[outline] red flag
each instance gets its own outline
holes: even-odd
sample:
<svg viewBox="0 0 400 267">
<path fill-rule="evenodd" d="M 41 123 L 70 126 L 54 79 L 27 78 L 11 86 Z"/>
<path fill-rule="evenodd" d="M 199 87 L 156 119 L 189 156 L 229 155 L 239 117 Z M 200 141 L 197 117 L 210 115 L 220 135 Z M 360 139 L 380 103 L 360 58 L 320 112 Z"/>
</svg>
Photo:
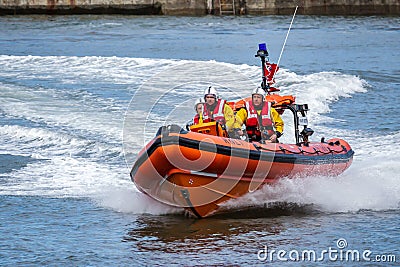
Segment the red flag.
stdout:
<svg viewBox="0 0 400 267">
<path fill-rule="evenodd" d="M 267 83 L 270 85 L 274 84 L 275 82 L 275 80 L 273 78 L 275 74 L 279 69 L 279 66 L 277 64 L 273 63 L 266 62 L 265 65 L 265 75 L 267 79 Z"/>
</svg>

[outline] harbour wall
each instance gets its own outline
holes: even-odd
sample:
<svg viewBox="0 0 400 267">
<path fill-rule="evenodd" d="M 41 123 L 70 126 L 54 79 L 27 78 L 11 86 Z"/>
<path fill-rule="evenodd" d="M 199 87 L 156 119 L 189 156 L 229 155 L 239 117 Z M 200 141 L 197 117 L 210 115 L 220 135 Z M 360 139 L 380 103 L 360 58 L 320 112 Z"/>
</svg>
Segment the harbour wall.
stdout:
<svg viewBox="0 0 400 267">
<path fill-rule="evenodd" d="M 63 15 L 76 14 L 115 14 L 138 15 L 167 15 L 200 16 L 209 14 L 218 15 L 284 15 L 293 14 L 295 6 L 299 6 L 297 14 L 312 15 L 400 15 L 400 0 L 0 0 L 0 15 L 47 14 Z"/>
</svg>

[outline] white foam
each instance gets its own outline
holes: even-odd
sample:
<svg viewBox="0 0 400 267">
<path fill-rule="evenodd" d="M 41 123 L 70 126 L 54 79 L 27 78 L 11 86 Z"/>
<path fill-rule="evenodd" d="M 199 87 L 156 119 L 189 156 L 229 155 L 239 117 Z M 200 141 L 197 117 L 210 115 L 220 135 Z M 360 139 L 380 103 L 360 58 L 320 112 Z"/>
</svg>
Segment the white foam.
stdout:
<svg viewBox="0 0 400 267">
<path fill-rule="evenodd" d="M 108 104 L 99 105 L 95 98 L 87 98 L 76 100 L 65 97 L 63 92 L 58 92 L 52 89 L 40 90 L 28 88 L 8 86 L 2 88 L 0 95 L 0 104 L 3 111 L 9 116 L 23 118 L 33 122 L 44 123 L 53 126 L 62 126 L 78 130 L 82 130 L 106 136 L 109 138 L 120 140 L 122 134 L 121 130 L 123 111 L 122 107 L 113 106 L 111 100 Z"/>
<path fill-rule="evenodd" d="M 322 72 L 305 75 L 300 75 L 283 69 L 278 72 L 277 77 L 278 83 L 277 83 L 285 94 L 287 93 L 296 96 L 296 103 L 300 104 L 307 103 L 311 109 L 309 113 L 313 118 L 310 123 L 324 121 L 328 118 L 319 115 L 330 111 L 329 105 L 343 97 L 347 98 L 356 93 L 363 93 L 367 92 L 368 84 L 366 81 L 356 76 L 344 74 L 336 72 Z"/>
<path fill-rule="evenodd" d="M 0 195 L 40 196 L 61 198 L 72 197 L 89 197 L 102 206 L 120 212 L 141 214 L 145 213 L 154 214 L 163 214 L 180 212 L 182 210 L 162 204 L 139 192 L 129 178 L 129 170 L 123 167 L 97 163 L 86 159 L 54 156 L 51 160 L 40 161 L 28 164 L 25 168 L 13 172 L 10 179 L 5 183 L 0 183 Z"/>
<path fill-rule="evenodd" d="M 182 212 L 182 210 L 174 207 L 168 206 L 151 198 L 145 194 L 141 193 L 136 190 L 131 190 L 124 188 L 112 188 L 101 193 L 93 197 L 97 204 L 102 206 L 119 212 L 140 214 L 144 214 L 144 213 L 156 215 L 176 213 Z"/>
<path fill-rule="evenodd" d="M 122 154 L 122 146 L 116 146 L 102 142 L 89 140 L 76 136 L 58 131 L 53 131 L 49 129 L 37 128 L 31 128 L 15 125 L 5 125 L 0 127 L 0 135 L 3 139 L 3 141 L 0 145 L 3 151 L 13 154 L 23 153 L 24 155 L 33 156 L 36 158 L 47 159 L 57 156 L 75 156 L 81 153 L 85 153 L 86 156 L 94 158 L 108 157 L 111 155 L 115 155 Z"/>
<path fill-rule="evenodd" d="M 0 75 L 6 77 L 13 78 L 17 78 L 22 80 L 31 79 L 38 81 L 56 77 L 61 78 L 63 83 L 68 84 L 85 84 L 97 81 L 121 84 L 137 84 L 141 79 L 145 79 L 176 61 L 170 60 L 162 60 L 139 58 L 103 57 L 91 56 L 82 57 L 70 56 L 12 56 L 0 55 L 0 66 L 6 66 L 5 69 L 0 68 Z"/>
<path fill-rule="evenodd" d="M 234 200 L 223 205 L 229 207 L 237 207 L 253 205 L 257 206 L 265 203 L 280 202 L 296 203 L 302 205 L 313 204 L 314 208 L 326 212 L 354 212 L 365 209 L 378 211 L 383 210 L 400 209 L 400 193 L 399 172 L 400 174 L 399 156 L 391 158 L 381 155 L 366 159 L 356 160 L 350 168 L 342 174 L 337 177 L 329 177 L 316 175 L 312 177 L 302 177 L 291 179 L 283 179 L 271 186 L 265 186 L 260 190 L 247 195 L 240 199 Z"/>
<path fill-rule="evenodd" d="M 129 179 L 129 173 L 127 169 L 116 166 L 96 163 L 88 159 L 76 158 L 61 156 L 55 156 L 50 159 L 31 163 L 25 168 L 13 171 L 11 175 L 12 179 L 0 185 L 1 189 L 0 191 L 2 195 L 37 195 L 53 197 L 89 197 L 103 191 L 107 188 L 115 186 L 120 186 L 128 188 L 133 186 Z"/>
</svg>

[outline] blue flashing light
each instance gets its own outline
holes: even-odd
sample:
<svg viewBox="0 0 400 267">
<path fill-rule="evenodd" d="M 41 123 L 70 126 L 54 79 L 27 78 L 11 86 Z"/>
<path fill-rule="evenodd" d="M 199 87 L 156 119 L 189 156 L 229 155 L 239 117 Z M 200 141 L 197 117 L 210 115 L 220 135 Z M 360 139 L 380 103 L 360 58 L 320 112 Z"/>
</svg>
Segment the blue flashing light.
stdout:
<svg viewBox="0 0 400 267">
<path fill-rule="evenodd" d="M 267 51 L 267 48 L 266 43 L 263 43 L 259 44 L 259 50 Z"/>
</svg>

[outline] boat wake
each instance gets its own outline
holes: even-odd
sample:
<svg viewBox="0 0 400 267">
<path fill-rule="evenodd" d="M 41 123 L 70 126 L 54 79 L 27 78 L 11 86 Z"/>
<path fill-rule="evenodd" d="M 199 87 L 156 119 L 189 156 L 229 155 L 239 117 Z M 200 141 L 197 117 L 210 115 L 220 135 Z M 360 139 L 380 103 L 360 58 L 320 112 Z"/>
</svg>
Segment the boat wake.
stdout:
<svg viewBox="0 0 400 267">
<path fill-rule="evenodd" d="M 398 182 L 398 174 L 400 170 L 398 163 L 400 159 L 399 157 L 390 159 L 379 155 L 368 159 L 354 160 L 352 167 L 337 177 L 316 176 L 310 177 L 303 177 L 300 179 L 283 179 L 273 186 L 265 186 L 260 190 L 249 194 L 239 199 L 233 200 L 226 204 L 225 209 L 231 210 L 239 209 L 246 206 L 268 206 L 278 203 L 282 208 L 282 203 L 286 203 L 290 211 L 293 206 L 297 207 L 296 212 L 302 211 L 305 206 L 308 213 L 321 212 L 325 213 L 350 212 L 356 212 L 362 210 L 384 211 L 387 210 L 400 209 L 400 185 Z"/>
<path fill-rule="evenodd" d="M 182 210 L 177 208 L 165 205 L 132 188 L 133 189 L 115 188 L 111 188 L 100 193 L 93 197 L 94 201 L 100 206 L 114 210 L 118 212 L 138 214 L 143 214 L 160 215 L 182 213 Z"/>
</svg>

